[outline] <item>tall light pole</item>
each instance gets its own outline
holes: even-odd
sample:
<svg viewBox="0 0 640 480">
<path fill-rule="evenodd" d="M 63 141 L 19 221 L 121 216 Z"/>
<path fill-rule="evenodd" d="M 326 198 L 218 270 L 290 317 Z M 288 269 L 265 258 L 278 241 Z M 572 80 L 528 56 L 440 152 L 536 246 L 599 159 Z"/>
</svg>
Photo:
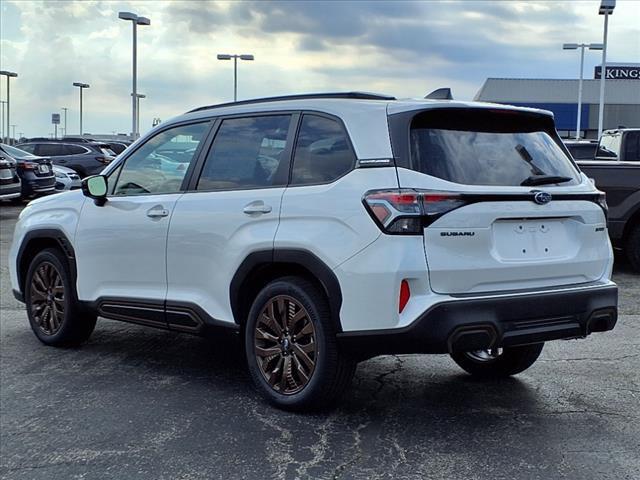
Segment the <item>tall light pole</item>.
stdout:
<svg viewBox="0 0 640 480">
<path fill-rule="evenodd" d="M 6 91 L 7 91 L 6 100 L 7 107 L 6 119 L 7 131 L 6 129 L 7 143 L 8 143 L 9 136 L 10 114 L 10 78 L 14 78 L 18 76 L 16 72 L 4 71 L 0 71 L 0 75 L 7 76 Z"/>
<path fill-rule="evenodd" d="M 137 94 L 137 25 L 150 25 L 150 18 L 142 17 L 130 12 L 119 12 L 119 18 L 124 20 L 131 21 L 133 26 L 133 48 L 132 71 L 132 139 L 135 141 L 138 137 L 138 132 L 137 127 L 138 123 L 137 106 L 138 101 Z"/>
<path fill-rule="evenodd" d="M 66 107 L 61 107 L 61 109 L 64 113 L 64 135 L 67 135 L 67 114 L 68 108 Z"/>
<path fill-rule="evenodd" d="M 615 0 L 601 0 L 601 4 L 599 10 L 599 15 L 604 15 L 604 26 L 602 58 L 600 85 L 599 112 L 598 129 L 598 138 L 600 138 L 603 130 L 604 110 L 604 96 L 605 90 L 606 68 L 607 37 L 608 31 L 608 18 L 613 12 L 616 4 Z"/>
<path fill-rule="evenodd" d="M 0 99 L 1 111 L 2 113 L 0 119 L 0 141 L 4 142 L 5 138 L 5 120 L 4 105 L 8 102 L 1 100 Z"/>
<path fill-rule="evenodd" d="M 137 115 L 136 122 L 136 130 L 139 135 L 140 129 L 140 99 L 146 98 L 146 95 L 142 94 L 136 94 L 137 99 L 136 104 Z"/>
<path fill-rule="evenodd" d="M 242 55 L 234 54 L 218 54 L 217 57 L 218 60 L 229 60 L 234 59 L 234 102 L 238 101 L 237 100 L 237 61 L 238 59 L 246 61 L 254 61 L 254 55 L 250 54 L 240 54 Z"/>
<path fill-rule="evenodd" d="M 586 47 L 590 50 L 602 50 L 604 45 L 595 43 L 587 44 L 567 43 L 562 45 L 564 50 L 574 50 L 579 49 L 581 50 L 580 65 L 580 74 L 579 78 L 577 116 L 576 133 L 575 138 L 580 140 L 581 124 L 582 97 L 583 85 L 584 52 Z"/>
<path fill-rule="evenodd" d="M 74 86 L 79 88 L 80 95 L 79 97 L 80 101 L 79 108 L 79 133 L 81 137 L 83 133 L 83 89 L 88 88 L 90 88 L 90 85 L 88 84 L 78 82 L 74 82 L 73 85 Z"/>
</svg>

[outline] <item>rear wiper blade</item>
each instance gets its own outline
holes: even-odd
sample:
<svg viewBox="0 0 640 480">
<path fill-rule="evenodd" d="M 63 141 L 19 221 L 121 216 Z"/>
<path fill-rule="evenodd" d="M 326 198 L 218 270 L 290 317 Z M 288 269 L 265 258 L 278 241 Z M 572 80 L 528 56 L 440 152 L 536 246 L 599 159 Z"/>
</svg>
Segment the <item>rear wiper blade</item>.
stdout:
<svg viewBox="0 0 640 480">
<path fill-rule="evenodd" d="M 535 175 L 527 178 L 521 182 L 520 186 L 535 186 L 540 185 L 560 183 L 564 183 L 572 180 L 572 177 L 561 176 L 549 175 Z"/>
</svg>

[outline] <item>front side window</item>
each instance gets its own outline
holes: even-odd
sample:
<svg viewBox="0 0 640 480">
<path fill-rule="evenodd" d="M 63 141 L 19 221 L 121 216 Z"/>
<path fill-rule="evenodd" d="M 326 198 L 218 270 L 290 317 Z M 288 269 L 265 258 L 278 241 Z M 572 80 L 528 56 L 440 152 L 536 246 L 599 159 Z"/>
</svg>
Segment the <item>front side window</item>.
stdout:
<svg viewBox="0 0 640 480">
<path fill-rule="evenodd" d="M 295 149 L 291 184 L 297 185 L 327 183 L 335 180 L 345 174 L 353 168 L 355 161 L 355 157 L 350 148 L 347 135 L 342 126 L 338 121 L 325 117 L 309 114 L 305 114 L 302 120 Z"/>
<path fill-rule="evenodd" d="M 174 193 L 179 192 L 184 178 L 191 162 L 194 158 L 197 148 L 209 128 L 209 122 L 178 126 L 162 131 L 148 140 L 130 156 L 126 160 L 120 171 L 113 193 L 115 195 L 128 195 Z"/>
<path fill-rule="evenodd" d="M 287 136 L 291 119 L 291 115 L 270 115 L 252 117 L 227 119 L 222 122 L 207 157 L 196 190 L 218 190 L 248 188 L 262 188 L 285 185 L 288 171 L 288 162 L 286 157 Z"/>
</svg>

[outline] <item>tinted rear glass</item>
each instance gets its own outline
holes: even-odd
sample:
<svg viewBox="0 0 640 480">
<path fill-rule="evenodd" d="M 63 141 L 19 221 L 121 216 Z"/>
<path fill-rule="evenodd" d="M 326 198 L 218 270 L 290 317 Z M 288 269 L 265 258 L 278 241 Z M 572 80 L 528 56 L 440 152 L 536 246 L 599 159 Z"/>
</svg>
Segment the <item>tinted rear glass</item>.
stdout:
<svg viewBox="0 0 640 480">
<path fill-rule="evenodd" d="M 531 177 L 548 176 L 570 177 L 570 181 L 563 182 L 562 185 L 577 184 L 577 171 L 561 147 L 551 120 L 543 116 L 496 110 L 447 109 L 429 111 L 416 115 L 412 121 L 410 134 L 411 164 L 414 170 L 452 182 L 470 185 L 518 186 Z"/>
<path fill-rule="evenodd" d="M 597 144 L 590 145 L 566 145 L 575 160 L 593 160 L 597 149 Z"/>
</svg>

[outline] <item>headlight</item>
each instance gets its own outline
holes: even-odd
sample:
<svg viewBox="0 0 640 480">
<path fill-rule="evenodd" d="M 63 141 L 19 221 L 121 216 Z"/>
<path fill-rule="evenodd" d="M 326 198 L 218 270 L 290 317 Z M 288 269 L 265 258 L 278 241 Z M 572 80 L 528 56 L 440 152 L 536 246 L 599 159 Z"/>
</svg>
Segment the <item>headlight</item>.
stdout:
<svg viewBox="0 0 640 480">
<path fill-rule="evenodd" d="M 67 174 L 59 172 L 55 172 L 55 177 L 58 178 L 65 179 L 67 178 Z"/>
</svg>

